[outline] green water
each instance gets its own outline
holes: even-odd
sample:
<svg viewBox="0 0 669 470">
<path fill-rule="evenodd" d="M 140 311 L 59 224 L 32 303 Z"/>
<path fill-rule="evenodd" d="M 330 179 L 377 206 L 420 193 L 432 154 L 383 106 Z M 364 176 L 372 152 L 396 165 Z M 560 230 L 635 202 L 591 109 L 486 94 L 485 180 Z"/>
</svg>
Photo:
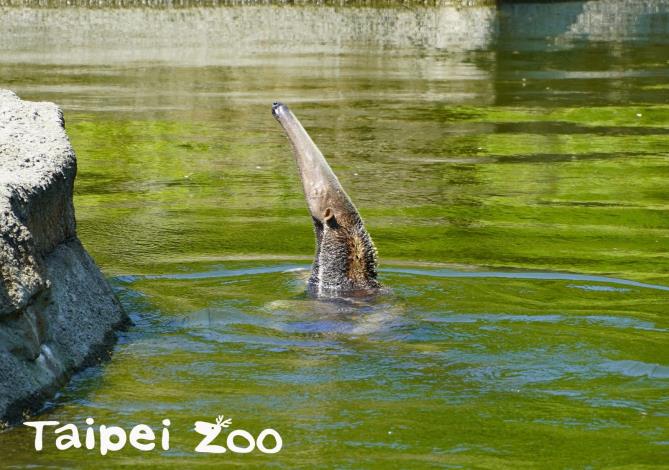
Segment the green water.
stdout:
<svg viewBox="0 0 669 470">
<path fill-rule="evenodd" d="M 64 110 L 67 129 L 79 160 L 75 199 L 79 236 L 112 283 L 136 325 L 121 335 L 111 362 L 83 371 L 39 417 L 84 426 L 85 417 L 127 429 L 141 422 L 160 430 L 162 418 L 171 419 L 171 450 L 142 452 L 129 448 L 103 457 L 85 449 L 57 451 L 49 434 L 42 452 L 33 451 L 33 431 L 19 426 L 0 434 L 1 465 L 13 468 L 148 466 L 177 468 L 231 466 L 302 468 L 579 468 L 669 465 L 669 12 L 667 2 L 574 2 L 457 9 L 359 9 L 261 8 L 252 15 L 244 8 L 147 13 L 148 23 L 137 23 L 136 10 L 2 10 L 14 27 L 1 29 L 0 84 L 26 99 L 56 101 Z M 393 293 L 355 304 L 322 302 L 304 297 L 305 280 L 313 251 L 313 233 L 288 143 L 269 111 L 276 98 L 288 103 L 323 151 L 364 218 L 381 256 L 381 280 Z M 200 436 L 192 430 L 195 420 L 211 421 L 221 413 L 254 435 L 271 426 L 281 434 L 285 447 L 276 455 L 195 454 Z M 173 35 L 185 23 L 200 25 L 193 35 Z M 447 36 L 464 22 L 472 26 L 464 33 Z M 384 18 L 372 28 L 365 14 Z M 238 31 L 221 18 L 239 18 Z"/>
</svg>

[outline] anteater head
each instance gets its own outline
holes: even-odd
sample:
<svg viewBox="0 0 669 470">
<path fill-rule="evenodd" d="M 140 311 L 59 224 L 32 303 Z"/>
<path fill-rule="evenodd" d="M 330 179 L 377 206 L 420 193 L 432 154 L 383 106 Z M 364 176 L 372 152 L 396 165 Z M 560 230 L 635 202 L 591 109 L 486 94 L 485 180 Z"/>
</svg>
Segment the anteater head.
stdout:
<svg viewBox="0 0 669 470">
<path fill-rule="evenodd" d="M 286 105 L 277 102 L 272 105 L 272 113 L 282 126 L 290 141 L 302 181 L 308 208 L 314 223 L 316 238 L 316 254 L 309 283 L 309 291 L 324 296 L 353 295 L 359 293 L 367 293 L 380 288 L 377 278 L 377 263 L 376 250 L 357 210 L 318 148 L 295 116 Z"/>
</svg>

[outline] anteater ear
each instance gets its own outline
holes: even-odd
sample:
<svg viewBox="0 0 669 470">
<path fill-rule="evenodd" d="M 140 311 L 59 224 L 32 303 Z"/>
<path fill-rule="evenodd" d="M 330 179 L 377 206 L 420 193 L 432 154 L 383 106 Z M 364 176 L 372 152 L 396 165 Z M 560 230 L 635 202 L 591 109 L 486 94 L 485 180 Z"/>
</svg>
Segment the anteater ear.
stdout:
<svg viewBox="0 0 669 470">
<path fill-rule="evenodd" d="M 330 207 L 326 208 L 323 214 L 323 218 L 324 222 L 330 225 L 331 223 L 335 223 L 336 222 L 334 214 L 334 212 Z"/>
</svg>

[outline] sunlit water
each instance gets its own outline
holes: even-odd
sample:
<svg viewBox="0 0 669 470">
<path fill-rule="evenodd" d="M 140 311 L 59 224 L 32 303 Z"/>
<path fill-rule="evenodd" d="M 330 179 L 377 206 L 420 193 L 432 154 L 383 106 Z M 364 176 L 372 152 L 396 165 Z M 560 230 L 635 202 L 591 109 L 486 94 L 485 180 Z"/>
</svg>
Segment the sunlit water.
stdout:
<svg viewBox="0 0 669 470">
<path fill-rule="evenodd" d="M 25 99 L 55 101 L 64 108 L 67 129 L 80 161 L 75 200 L 80 238 L 112 282 L 135 324 L 116 345 L 112 361 L 80 373 L 39 417 L 80 424 L 90 415 L 99 423 L 126 427 L 171 418 L 172 449 L 143 453 L 129 448 L 103 458 L 87 450 L 56 451 L 50 439 L 40 454 L 32 450 L 33 432 L 20 426 L 0 434 L 2 466 L 69 467 L 131 465 L 215 466 L 222 464 L 297 467 L 571 467 L 668 463 L 669 459 L 669 205 L 669 6 L 659 1 L 599 1 L 455 8 L 362 8 L 248 7 L 167 10 L 3 9 L 0 16 L 0 86 L 13 89 Z M 374 299 L 318 301 L 303 294 L 314 237 L 288 144 L 268 111 L 275 98 L 288 102 L 318 143 L 364 217 L 381 255 L 381 280 L 391 291 Z M 285 448 L 277 455 L 200 455 L 193 451 L 199 440 L 192 423 L 221 414 L 255 434 L 270 426 L 281 432 Z"/>
</svg>

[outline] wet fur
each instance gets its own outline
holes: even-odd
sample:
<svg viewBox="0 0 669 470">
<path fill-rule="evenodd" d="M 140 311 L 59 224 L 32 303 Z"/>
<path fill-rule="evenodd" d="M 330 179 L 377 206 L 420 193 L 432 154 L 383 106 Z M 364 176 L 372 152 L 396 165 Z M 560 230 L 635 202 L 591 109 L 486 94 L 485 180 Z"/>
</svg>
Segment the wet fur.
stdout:
<svg viewBox="0 0 669 470">
<path fill-rule="evenodd" d="M 377 252 L 372 240 L 359 217 L 352 217 L 347 220 L 336 220 L 334 217 L 325 223 L 314 218 L 314 226 L 316 237 L 316 253 L 311 276 L 308 282 L 309 290 L 319 295 L 333 294 L 344 291 L 353 294 L 357 293 L 364 294 L 381 287 L 377 280 Z"/>
</svg>

